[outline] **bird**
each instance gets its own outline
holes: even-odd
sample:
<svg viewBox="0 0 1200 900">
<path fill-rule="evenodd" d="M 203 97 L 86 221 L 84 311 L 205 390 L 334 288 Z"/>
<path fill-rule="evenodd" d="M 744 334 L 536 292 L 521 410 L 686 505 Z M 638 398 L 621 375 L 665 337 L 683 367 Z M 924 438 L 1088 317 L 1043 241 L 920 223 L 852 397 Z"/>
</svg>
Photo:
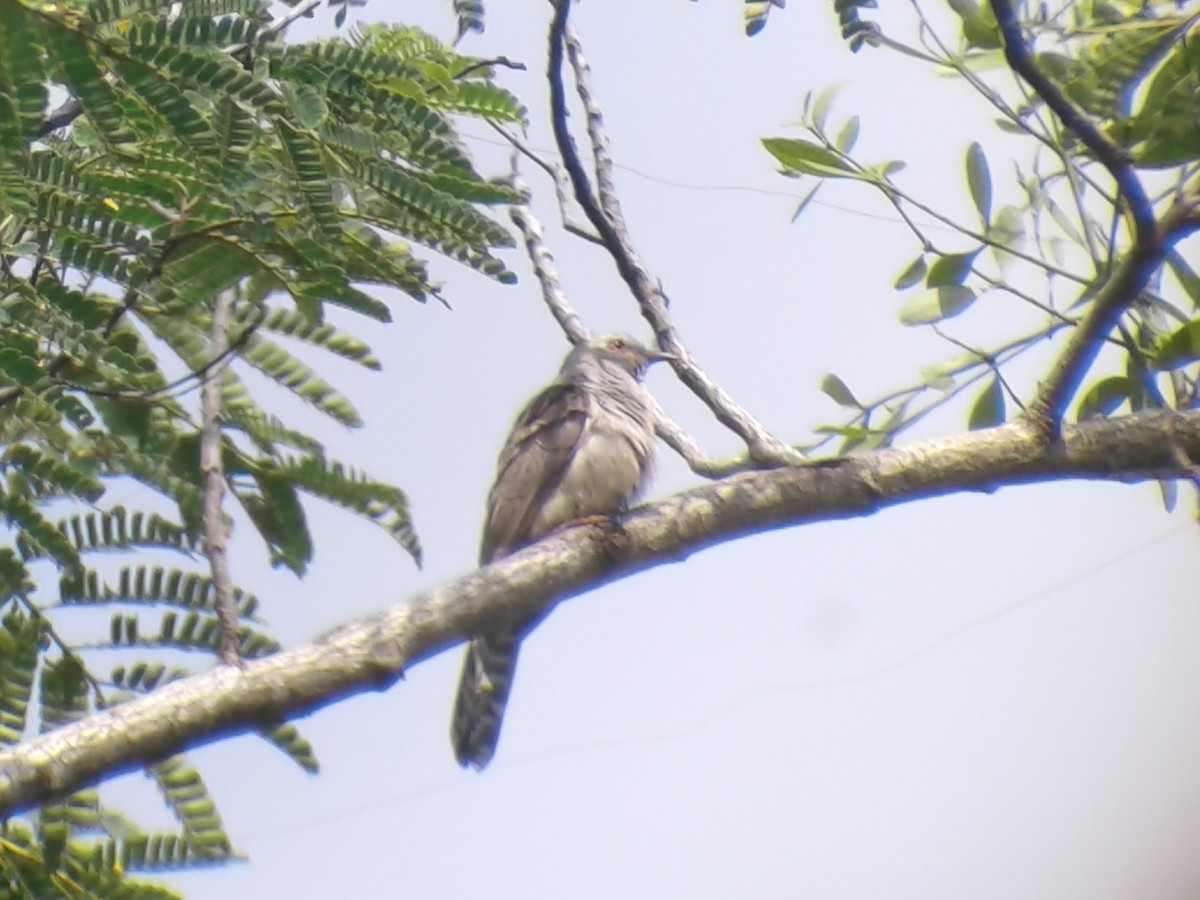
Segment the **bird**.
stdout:
<svg viewBox="0 0 1200 900">
<path fill-rule="evenodd" d="M 503 558 L 573 521 L 619 513 L 640 494 L 650 479 L 654 459 L 656 406 L 641 382 L 647 369 L 653 362 L 674 359 L 673 355 L 648 348 L 628 336 L 610 336 L 578 343 L 566 357 L 556 378 L 529 401 L 517 418 L 499 456 L 496 478 L 489 492 L 479 558 L 481 566 Z M 483 770 L 494 756 L 516 665 L 520 641 L 540 617 L 493 626 L 468 642 L 451 720 L 452 745 L 459 766 Z"/>
</svg>

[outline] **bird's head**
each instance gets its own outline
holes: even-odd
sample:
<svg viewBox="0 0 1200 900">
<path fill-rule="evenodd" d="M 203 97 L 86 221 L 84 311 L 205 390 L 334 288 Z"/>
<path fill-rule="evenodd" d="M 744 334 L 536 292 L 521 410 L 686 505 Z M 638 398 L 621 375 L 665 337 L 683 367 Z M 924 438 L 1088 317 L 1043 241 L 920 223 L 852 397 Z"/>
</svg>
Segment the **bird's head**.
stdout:
<svg viewBox="0 0 1200 900">
<path fill-rule="evenodd" d="M 574 359 L 577 362 L 587 357 L 609 371 L 622 370 L 640 381 L 646 369 L 652 363 L 676 358 L 671 354 L 648 348 L 633 338 L 621 335 L 608 335 L 577 346 L 568 359 L 568 367 Z"/>
</svg>

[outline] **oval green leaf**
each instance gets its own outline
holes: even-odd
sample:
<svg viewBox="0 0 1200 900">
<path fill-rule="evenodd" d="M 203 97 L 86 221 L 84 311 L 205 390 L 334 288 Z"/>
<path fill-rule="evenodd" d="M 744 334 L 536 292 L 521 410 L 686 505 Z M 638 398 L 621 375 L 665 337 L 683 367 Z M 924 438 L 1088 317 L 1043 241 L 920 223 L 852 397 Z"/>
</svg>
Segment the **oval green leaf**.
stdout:
<svg viewBox="0 0 1200 900">
<path fill-rule="evenodd" d="M 761 141 L 764 146 L 785 168 L 793 171 L 823 177 L 858 177 L 836 154 L 822 146 L 801 139 L 768 138 Z"/>
<path fill-rule="evenodd" d="M 1122 376 L 1111 376 L 1102 379 L 1091 386 L 1082 397 L 1077 407 L 1076 416 L 1079 421 L 1098 416 L 1107 416 L 1116 411 L 1129 397 L 1129 380 Z"/>
<path fill-rule="evenodd" d="M 833 373 L 826 373 L 822 378 L 820 385 L 820 390 L 841 406 L 859 409 L 863 408 L 859 402 L 842 379 Z"/>
<path fill-rule="evenodd" d="M 961 284 L 969 273 L 974 260 L 982 248 L 966 253 L 947 254 L 939 257 L 929 268 L 926 284 L 928 288 L 935 288 Z"/>
<path fill-rule="evenodd" d="M 993 376 L 983 391 L 976 399 L 969 414 L 968 424 L 969 430 L 976 430 L 993 427 L 1002 424 L 1005 420 L 1005 404 L 1003 388 L 998 377 Z"/>
<path fill-rule="evenodd" d="M 834 142 L 838 150 L 844 154 L 849 154 L 856 143 L 859 135 L 860 122 L 859 118 L 856 114 L 848 120 L 839 132 Z"/>
<path fill-rule="evenodd" d="M 1194 319 L 1179 328 L 1162 343 L 1153 357 L 1153 366 L 1157 369 L 1170 369 L 1177 368 L 1200 359 L 1200 319 Z"/>
<path fill-rule="evenodd" d="M 918 283 L 924 278 L 927 271 L 927 265 L 923 255 L 916 258 L 897 278 L 894 284 L 895 290 L 904 290 Z"/>
<path fill-rule="evenodd" d="M 972 198 L 984 224 L 987 225 L 990 221 L 992 194 L 992 185 L 988 163 L 980 142 L 973 142 L 968 149 L 966 161 L 966 171 L 968 184 Z"/>
<path fill-rule="evenodd" d="M 976 298 L 974 290 L 958 285 L 949 285 L 924 292 L 903 308 L 900 314 L 901 324 L 914 325 L 930 324 L 957 315 L 966 309 Z"/>
</svg>

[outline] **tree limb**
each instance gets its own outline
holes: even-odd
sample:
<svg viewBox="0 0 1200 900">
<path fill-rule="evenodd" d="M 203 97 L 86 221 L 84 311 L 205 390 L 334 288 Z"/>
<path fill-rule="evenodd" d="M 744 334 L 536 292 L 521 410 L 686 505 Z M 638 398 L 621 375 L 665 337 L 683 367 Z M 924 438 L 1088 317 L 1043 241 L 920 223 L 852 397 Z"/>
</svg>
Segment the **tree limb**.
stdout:
<svg viewBox="0 0 1200 900">
<path fill-rule="evenodd" d="M 226 664 L 240 663 L 238 621 L 226 551 L 227 529 L 223 515 L 224 477 L 221 454 L 220 407 L 220 382 L 229 360 L 228 330 L 233 316 L 234 292 L 228 288 L 217 295 L 212 316 L 210 343 L 213 357 L 220 360 L 202 376 L 201 399 L 201 426 L 199 438 L 200 468 L 204 485 L 202 518 L 204 551 L 209 563 L 214 594 L 214 606 L 220 632 L 218 656 Z"/>
<path fill-rule="evenodd" d="M 241 667 L 221 666 L 0 752 L 0 820 L 110 776 L 220 737 L 266 728 L 364 690 L 387 688 L 411 666 L 482 630 L 489 622 L 524 620 L 569 596 L 747 534 L 804 523 L 868 515 L 886 507 L 937 495 L 1053 480 L 1092 479 L 1127 482 L 1176 476 L 1180 470 L 1171 443 L 1191 459 L 1200 458 L 1200 411 L 1184 413 L 1162 412 L 1064 427 L 1061 443 L 1048 448 L 1035 428 L 1023 422 L 817 465 L 745 472 L 634 509 L 623 519 L 620 542 L 613 541 L 611 529 L 590 524 L 564 530 L 503 560 L 406 600 L 368 619 L 350 623 L 317 641 Z"/>
</svg>

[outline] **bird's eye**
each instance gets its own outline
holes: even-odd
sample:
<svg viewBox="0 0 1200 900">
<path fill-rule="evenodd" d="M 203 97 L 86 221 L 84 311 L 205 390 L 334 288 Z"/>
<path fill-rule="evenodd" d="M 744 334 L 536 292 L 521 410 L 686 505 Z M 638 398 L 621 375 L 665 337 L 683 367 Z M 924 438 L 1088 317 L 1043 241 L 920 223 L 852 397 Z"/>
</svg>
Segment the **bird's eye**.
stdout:
<svg viewBox="0 0 1200 900">
<path fill-rule="evenodd" d="M 623 339 L 617 338 L 613 338 L 608 343 L 608 348 L 612 350 L 619 351 L 626 349 L 626 343 Z"/>
</svg>

